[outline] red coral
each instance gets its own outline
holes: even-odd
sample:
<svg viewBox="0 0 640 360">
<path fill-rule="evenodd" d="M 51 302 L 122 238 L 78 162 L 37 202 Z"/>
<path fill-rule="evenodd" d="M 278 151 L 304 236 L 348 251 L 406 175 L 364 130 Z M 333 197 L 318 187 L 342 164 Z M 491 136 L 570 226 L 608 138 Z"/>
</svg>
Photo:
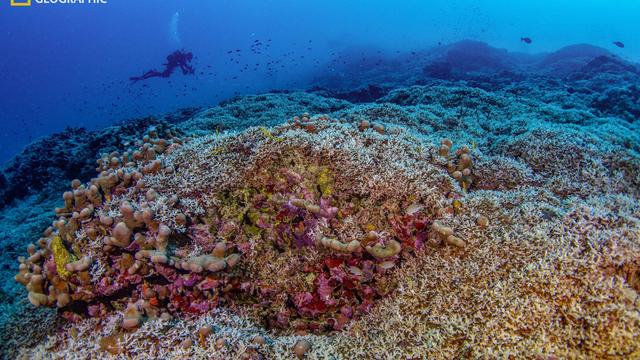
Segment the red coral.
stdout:
<svg viewBox="0 0 640 360">
<path fill-rule="evenodd" d="M 332 299 L 332 295 L 334 287 L 330 285 L 330 279 L 327 279 L 324 274 L 320 274 L 317 279 L 317 292 L 323 302 L 328 305 L 334 305 L 335 301 Z"/>
<path fill-rule="evenodd" d="M 206 253 L 210 252 L 215 248 L 216 242 L 214 238 L 211 234 L 207 225 L 203 224 L 193 225 L 194 226 L 189 227 L 189 236 L 193 243 L 198 246 Z"/>
<path fill-rule="evenodd" d="M 422 247 L 427 237 L 429 228 L 432 222 L 426 217 L 419 217 L 417 213 L 410 215 L 390 215 L 388 220 L 391 225 L 396 237 L 405 245 L 414 249 L 418 249 Z"/>
</svg>

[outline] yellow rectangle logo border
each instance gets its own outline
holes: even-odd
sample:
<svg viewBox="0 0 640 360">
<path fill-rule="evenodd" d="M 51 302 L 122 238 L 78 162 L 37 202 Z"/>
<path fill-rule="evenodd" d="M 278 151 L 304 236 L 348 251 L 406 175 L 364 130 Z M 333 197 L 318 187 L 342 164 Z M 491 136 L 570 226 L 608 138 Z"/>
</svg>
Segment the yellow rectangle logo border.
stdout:
<svg viewBox="0 0 640 360">
<path fill-rule="evenodd" d="M 31 6 L 31 0 L 21 0 L 23 1 L 17 0 L 11 0 L 11 1 L 10 5 L 13 7 L 24 7 Z"/>
</svg>

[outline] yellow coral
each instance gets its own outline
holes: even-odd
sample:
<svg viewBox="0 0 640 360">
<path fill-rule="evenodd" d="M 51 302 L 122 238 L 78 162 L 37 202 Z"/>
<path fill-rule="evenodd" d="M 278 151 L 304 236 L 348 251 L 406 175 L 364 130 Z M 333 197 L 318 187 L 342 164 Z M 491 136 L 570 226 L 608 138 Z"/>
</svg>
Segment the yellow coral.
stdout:
<svg viewBox="0 0 640 360">
<path fill-rule="evenodd" d="M 73 262 L 77 259 L 69 252 L 63 244 L 60 236 L 54 236 L 51 242 L 50 246 L 53 253 L 54 261 L 56 265 L 56 269 L 59 276 L 63 279 L 67 279 L 72 273 L 66 269 L 66 264 Z"/>
<path fill-rule="evenodd" d="M 318 175 L 317 184 L 323 196 L 327 197 L 332 195 L 334 181 L 332 177 L 329 168 L 323 167 L 320 171 Z"/>
<path fill-rule="evenodd" d="M 266 127 L 262 126 L 263 127 L 259 127 L 259 130 L 267 139 L 272 140 L 276 142 L 280 142 L 283 141 L 283 138 L 281 138 L 274 136 L 272 132 L 268 129 Z"/>
<path fill-rule="evenodd" d="M 216 146 L 211 152 L 211 154 L 215 156 L 224 153 L 226 150 L 226 146 Z"/>
</svg>

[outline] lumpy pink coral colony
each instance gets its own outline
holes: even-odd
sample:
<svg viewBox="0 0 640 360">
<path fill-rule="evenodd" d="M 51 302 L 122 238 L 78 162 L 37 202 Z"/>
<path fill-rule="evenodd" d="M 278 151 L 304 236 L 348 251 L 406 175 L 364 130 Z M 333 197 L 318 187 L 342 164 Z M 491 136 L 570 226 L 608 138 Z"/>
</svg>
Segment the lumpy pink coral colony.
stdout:
<svg viewBox="0 0 640 360">
<path fill-rule="evenodd" d="M 387 275 L 408 256 L 423 247 L 429 238 L 463 248 L 465 242 L 454 235 L 452 229 L 435 221 L 438 215 L 428 194 L 396 194 L 399 200 L 391 201 L 351 188 L 349 176 L 357 181 L 370 181 L 368 174 L 345 174 L 326 160 L 327 155 L 305 156 L 305 149 L 294 149 L 277 134 L 296 129 L 312 134 L 334 125 L 335 121 L 326 117 L 311 119 L 305 114 L 274 130 L 263 128 L 248 132 L 246 142 L 270 143 L 272 147 L 285 146 L 279 158 L 257 159 L 243 182 L 218 189 L 200 188 L 206 183 L 201 177 L 197 184 L 183 185 L 180 191 L 172 191 L 177 184 L 189 182 L 194 170 L 206 173 L 207 159 L 253 150 L 242 144 L 242 138 L 216 143 L 208 141 L 184 150 L 184 140 L 168 131 L 161 136 L 152 128 L 135 151 L 109 154 L 98 160 L 99 175 L 86 184 L 74 179 L 71 190 L 63 194 L 64 206 L 56 209 L 57 219 L 37 243 L 28 246 L 29 257 L 20 258 L 20 271 L 15 279 L 27 287 L 29 300 L 34 306 L 58 306 L 69 319 L 86 316 L 101 317 L 116 309 L 123 311 L 122 329 L 135 329 L 148 319 L 179 314 L 203 314 L 221 306 L 234 308 L 242 306 L 269 328 L 316 332 L 340 330 L 353 318 L 370 311 L 375 302 L 394 289 Z M 450 159 L 451 140 L 444 140 L 439 155 L 453 178 L 441 178 L 442 191 L 454 194 L 450 180 L 457 179 L 466 190 L 472 183 L 472 162 L 467 148 L 463 147 Z M 375 131 L 380 141 L 386 142 L 384 126 L 360 123 L 357 128 L 348 128 L 354 134 Z M 201 158 L 190 167 L 183 161 L 190 156 Z"/>
</svg>

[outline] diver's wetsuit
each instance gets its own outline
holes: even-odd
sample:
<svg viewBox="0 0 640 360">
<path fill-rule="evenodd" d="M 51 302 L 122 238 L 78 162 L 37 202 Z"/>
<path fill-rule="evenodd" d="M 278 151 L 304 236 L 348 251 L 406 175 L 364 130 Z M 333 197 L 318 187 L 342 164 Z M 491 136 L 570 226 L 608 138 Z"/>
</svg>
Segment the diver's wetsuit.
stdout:
<svg viewBox="0 0 640 360">
<path fill-rule="evenodd" d="M 150 70 L 145 73 L 142 76 L 132 77 L 129 79 L 134 83 L 141 80 L 145 80 L 154 77 L 159 77 L 168 78 L 173 72 L 176 67 L 180 67 L 184 75 L 190 74 L 194 74 L 195 69 L 188 64 L 193 58 L 193 54 L 189 52 L 185 52 L 178 50 L 167 56 L 167 62 L 164 64 L 165 68 L 162 72 L 155 70 Z"/>
</svg>

